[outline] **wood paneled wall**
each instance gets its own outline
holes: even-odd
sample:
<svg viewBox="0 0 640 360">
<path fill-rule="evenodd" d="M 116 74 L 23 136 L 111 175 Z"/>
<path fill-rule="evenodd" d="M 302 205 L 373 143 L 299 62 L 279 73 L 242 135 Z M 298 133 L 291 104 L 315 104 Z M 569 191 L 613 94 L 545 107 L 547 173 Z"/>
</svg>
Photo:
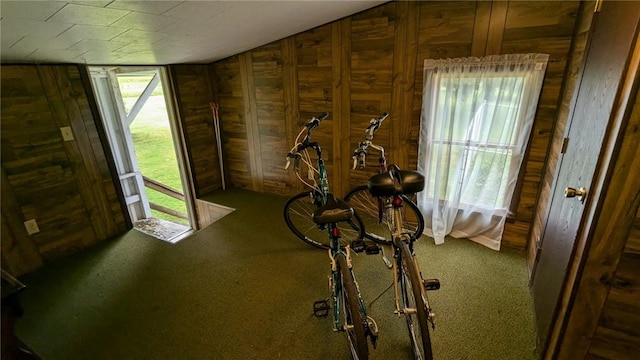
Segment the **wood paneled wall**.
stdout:
<svg viewBox="0 0 640 360">
<path fill-rule="evenodd" d="M 182 124 L 183 133 L 191 176 L 193 180 L 196 197 L 205 195 L 222 187 L 218 150 L 216 144 L 216 137 L 211 106 L 213 102 L 210 77 L 207 65 L 171 65 L 169 69 L 178 111 Z"/>
<path fill-rule="evenodd" d="M 610 283 L 610 288 L 607 289 L 606 298 L 589 351 L 589 357 L 605 359 L 633 359 L 640 351 L 640 330 L 638 326 L 640 322 L 640 212 L 637 212 L 626 244 L 615 269 L 615 274 Z M 636 150 L 636 156 L 640 157 Z"/>
<path fill-rule="evenodd" d="M 2 267 L 17 276 L 40 267 L 44 262 L 67 255 L 122 232 L 129 226 L 112 179 L 109 156 L 101 142 L 97 120 L 92 111 L 80 68 L 74 65 L 56 66 L 2 65 L 1 82 L 2 206 Z M 31 235 L 27 233 L 24 222 L 35 218 L 40 231 Z M 61 127 L 71 127 L 74 138 L 70 141 L 63 141 Z"/>
<path fill-rule="evenodd" d="M 313 134 L 323 148 L 332 190 L 342 197 L 350 188 L 363 183 L 376 169 L 350 170 L 352 153 L 370 119 L 384 112 L 390 112 L 390 118 L 379 131 L 376 140 L 386 148 L 390 160 L 404 168 L 417 169 L 417 152 L 421 110 L 423 65 L 425 59 L 533 52 L 550 54 L 550 60 L 523 170 L 524 174 L 517 193 L 516 215 L 505 225 L 503 245 L 525 249 L 545 168 L 547 153 L 557 119 L 562 86 L 568 76 L 567 67 L 579 5 L 579 1 L 516 1 L 512 2 L 459 1 L 391 2 L 343 19 L 217 62 L 212 65 L 221 111 L 226 171 L 231 186 L 279 194 L 292 194 L 300 190 L 300 185 L 290 172 L 283 169 L 286 155 L 299 129 L 312 116 L 328 110 L 330 116 Z M 374 165 L 377 157 L 369 156 L 369 164 Z"/>
</svg>

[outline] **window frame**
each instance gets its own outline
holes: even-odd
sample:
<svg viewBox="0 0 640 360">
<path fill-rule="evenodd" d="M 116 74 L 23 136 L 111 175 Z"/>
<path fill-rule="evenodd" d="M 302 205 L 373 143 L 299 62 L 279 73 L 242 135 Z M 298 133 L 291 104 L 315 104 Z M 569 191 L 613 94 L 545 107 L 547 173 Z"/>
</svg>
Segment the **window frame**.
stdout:
<svg viewBox="0 0 640 360">
<path fill-rule="evenodd" d="M 430 142 L 434 141 L 451 146 L 461 146 L 464 152 L 468 152 L 472 148 L 477 151 L 486 148 L 504 149 L 511 152 L 511 160 L 508 167 L 508 178 L 516 177 L 516 182 L 510 202 L 506 204 L 507 191 L 504 191 L 501 207 L 489 207 L 481 204 L 475 203 L 464 202 L 460 199 L 459 211 L 464 211 L 470 207 L 489 209 L 497 216 L 501 216 L 506 215 L 507 218 L 514 218 L 517 213 L 517 208 L 524 179 L 523 169 L 526 165 L 525 160 L 531 145 L 530 141 L 527 142 L 527 146 L 522 156 L 523 161 L 519 167 L 515 160 L 519 154 L 519 147 L 517 142 L 512 141 L 508 144 L 504 143 L 499 143 L 484 145 L 477 145 L 478 143 L 470 140 L 466 141 L 454 140 L 444 140 L 434 137 L 436 131 L 430 131 Z M 504 76 L 497 74 L 489 76 L 478 76 L 472 71 L 460 77 L 473 79 L 484 78 L 522 78 L 522 88 L 525 89 L 529 80 L 528 73 L 517 74 L 511 73 L 504 73 Z M 520 132 L 524 126 L 523 121 L 517 121 L 521 117 L 516 115 L 516 122 L 512 131 L 516 133 Z M 473 118 L 475 119 L 488 102 L 483 102 L 476 110 Z M 515 114 L 519 114 L 523 110 L 520 101 Z M 425 194 L 428 199 L 435 199 L 428 192 Z M 439 80 L 435 86 L 441 87 L 442 85 Z M 528 140 L 530 140 L 532 133 L 531 131 Z M 497 106 L 503 106 L 505 105 L 495 104 Z M 440 200 L 440 202 L 444 202 L 448 200 Z"/>
</svg>

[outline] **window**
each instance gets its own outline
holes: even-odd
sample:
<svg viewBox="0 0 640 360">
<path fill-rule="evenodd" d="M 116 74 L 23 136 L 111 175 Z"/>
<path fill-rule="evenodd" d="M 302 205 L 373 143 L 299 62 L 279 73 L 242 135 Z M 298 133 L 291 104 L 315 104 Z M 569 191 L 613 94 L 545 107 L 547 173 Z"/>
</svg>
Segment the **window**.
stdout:
<svg viewBox="0 0 640 360">
<path fill-rule="evenodd" d="M 419 152 L 419 170 L 423 172 L 427 180 L 425 191 L 418 196 L 422 211 L 430 215 L 427 221 L 435 231 L 436 242 L 442 242 L 447 234 L 458 237 L 482 237 L 491 232 L 492 242 L 499 242 L 504 222 L 517 180 L 518 174 L 533 122 L 548 56 L 541 54 L 526 54 L 443 60 L 426 60 L 425 65 L 422 117 Z M 478 222 L 486 223 L 484 230 L 478 228 Z"/>
</svg>

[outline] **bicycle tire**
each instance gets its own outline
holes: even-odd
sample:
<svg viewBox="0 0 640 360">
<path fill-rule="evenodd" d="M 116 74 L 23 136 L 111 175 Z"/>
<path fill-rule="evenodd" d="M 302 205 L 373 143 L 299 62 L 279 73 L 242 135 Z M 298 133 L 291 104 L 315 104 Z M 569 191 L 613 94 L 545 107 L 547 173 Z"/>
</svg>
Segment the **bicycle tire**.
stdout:
<svg viewBox="0 0 640 360">
<path fill-rule="evenodd" d="M 360 306 L 360 296 L 352 273 L 349 269 L 344 255 L 338 255 L 336 259 L 338 264 L 338 269 L 341 279 L 341 291 L 344 319 L 344 331 L 348 339 L 352 356 L 356 360 L 367 360 L 369 351 L 366 336 L 365 326 L 367 319 Z"/>
<path fill-rule="evenodd" d="M 321 249 L 329 249 L 330 245 L 330 237 L 327 230 L 319 228 L 319 226 L 313 222 L 312 214 L 317 209 L 317 205 L 313 201 L 310 192 L 302 192 L 295 195 L 288 200 L 284 207 L 284 215 L 285 221 L 290 230 L 299 238 L 308 244 Z M 363 239 L 365 235 L 365 228 L 358 214 L 354 214 L 348 226 L 340 226 L 341 234 L 340 243 L 342 247 L 350 244 L 354 241 Z"/>
<path fill-rule="evenodd" d="M 416 359 L 429 360 L 433 359 L 429 329 L 428 316 L 427 318 L 428 310 L 425 300 L 422 296 L 422 288 L 424 286 L 422 279 L 415 266 L 413 257 L 407 245 L 403 243 L 400 248 L 401 256 L 397 257 L 398 265 L 400 290 L 404 308 L 416 309 L 415 313 L 411 312 L 403 311 L 406 319 L 412 347 Z"/>
<path fill-rule="evenodd" d="M 388 225 L 388 217 L 383 208 L 383 215 L 381 223 L 378 220 L 379 205 L 378 204 L 379 198 L 372 196 L 369 192 L 367 185 L 362 185 L 353 189 L 346 195 L 344 199 L 350 206 L 354 208 L 355 212 L 363 223 L 365 230 L 365 237 L 379 243 L 391 245 L 391 237 Z M 415 202 L 405 195 L 401 195 L 403 202 L 403 206 L 401 210 L 404 232 L 408 232 L 414 239 L 418 239 L 422 235 L 424 228 L 424 219 Z"/>
</svg>

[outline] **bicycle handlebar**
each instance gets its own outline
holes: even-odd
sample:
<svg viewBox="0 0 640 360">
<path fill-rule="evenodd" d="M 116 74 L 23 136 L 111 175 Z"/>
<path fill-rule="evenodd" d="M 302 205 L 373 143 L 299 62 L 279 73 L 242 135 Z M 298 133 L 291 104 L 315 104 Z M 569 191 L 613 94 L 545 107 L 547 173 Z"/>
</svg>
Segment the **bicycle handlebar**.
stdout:
<svg viewBox="0 0 640 360">
<path fill-rule="evenodd" d="M 309 142 L 309 139 L 311 131 L 318 127 L 321 121 L 325 119 L 329 116 L 329 112 L 324 112 L 316 117 L 312 117 L 312 119 L 304 125 L 306 129 L 307 134 L 306 135 L 301 143 L 297 143 L 287 155 L 287 160 L 284 170 L 288 169 L 291 163 L 291 158 L 295 159 L 294 160 L 294 170 L 296 173 L 299 169 L 301 156 L 300 152 L 304 150 L 309 147 L 315 149 L 319 157 L 321 156 L 321 150 L 319 146 L 316 142 Z M 300 136 L 304 130 L 303 129 L 298 136 Z"/>
<path fill-rule="evenodd" d="M 304 126 L 307 127 L 308 131 L 309 132 L 314 129 L 319 125 L 322 120 L 326 119 L 329 115 L 327 112 L 324 112 L 317 117 L 314 117 Z"/>
<path fill-rule="evenodd" d="M 358 166 L 361 170 L 365 167 L 366 159 L 366 151 L 369 146 L 371 146 L 380 151 L 384 155 L 384 150 L 381 146 L 377 146 L 372 143 L 373 138 L 375 133 L 379 128 L 383 121 L 387 118 L 389 114 L 385 112 L 380 117 L 376 118 L 370 120 L 370 124 L 365 131 L 365 140 L 359 144 L 358 148 L 354 152 L 352 157 L 353 161 L 352 169 L 356 169 Z"/>
<path fill-rule="evenodd" d="M 373 135 L 378 129 L 382 123 L 388 116 L 389 114 L 385 112 L 379 118 L 370 120 L 370 124 L 365 131 L 367 134 L 366 138 L 369 140 L 373 140 Z"/>
</svg>

